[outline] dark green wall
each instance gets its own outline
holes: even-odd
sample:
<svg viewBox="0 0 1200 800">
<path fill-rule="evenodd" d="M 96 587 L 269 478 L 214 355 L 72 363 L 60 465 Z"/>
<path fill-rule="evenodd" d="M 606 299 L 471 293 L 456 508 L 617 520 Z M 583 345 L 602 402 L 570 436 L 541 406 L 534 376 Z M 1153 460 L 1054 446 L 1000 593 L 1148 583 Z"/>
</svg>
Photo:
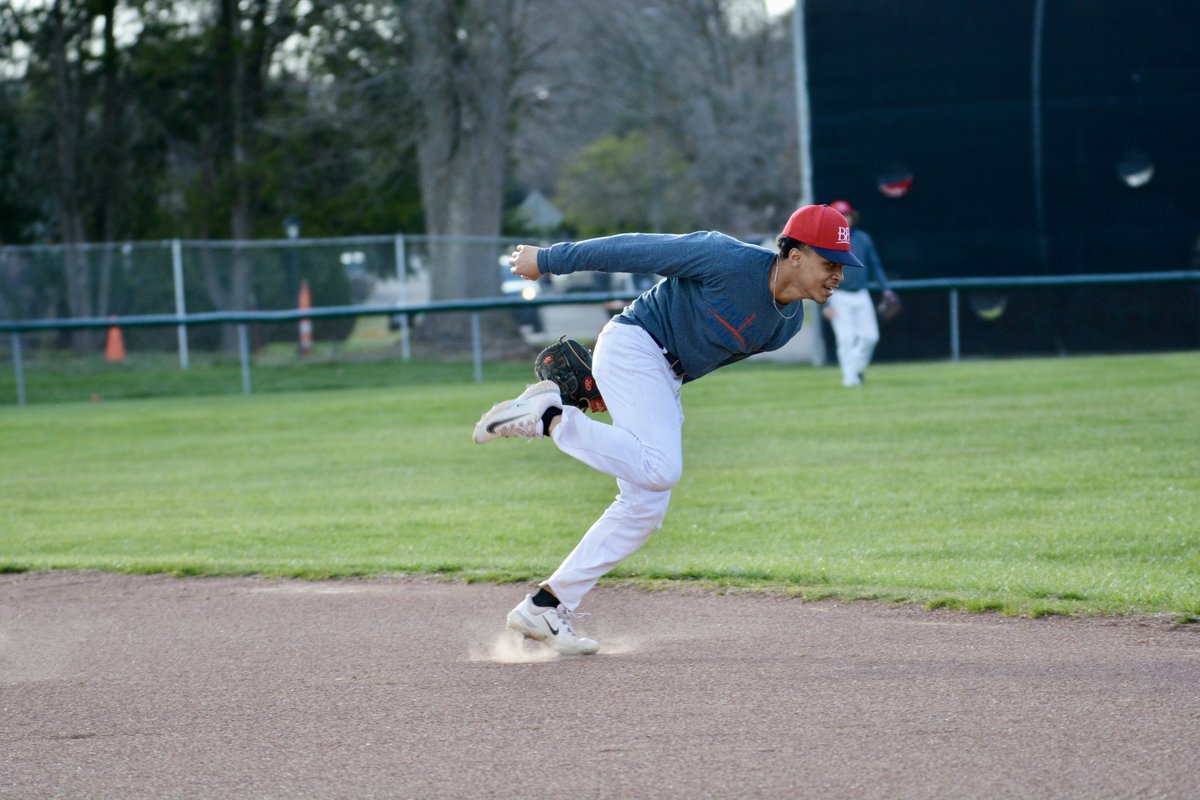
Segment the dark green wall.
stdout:
<svg viewBox="0 0 1200 800">
<path fill-rule="evenodd" d="M 806 0 L 815 195 L 820 203 L 844 197 L 861 209 L 862 227 L 874 236 L 890 276 L 908 278 L 1175 270 L 1200 267 L 1200 190 L 1200 1 L 1045 0 L 1041 17 L 1041 192 L 1037 178 L 1033 104 L 1034 38 L 1038 5 L 1034 0 L 858 0 Z M 1010 305 L 1008 321 L 1027 313 L 1017 351 L 1108 349 L 1099 333 L 1078 343 L 1067 342 L 1081 326 L 1078 309 L 1104 302 L 1111 313 L 1114 301 L 1167 309 L 1155 316 L 1168 331 L 1167 347 L 1200 345 L 1195 285 L 1142 293 L 1029 293 Z M 944 352 L 944 296 L 926 313 L 936 315 L 941 332 L 910 322 L 911 354 Z M 1141 152 L 1155 165 L 1152 180 L 1136 189 L 1118 176 L 1118 161 Z M 906 168 L 914 178 L 905 197 L 887 198 L 877 189 L 877 178 Z M 1142 333 L 1126 330 L 1131 349 L 1140 349 Z M 1129 308 L 1127 328 L 1143 316 L 1144 308 Z"/>
</svg>

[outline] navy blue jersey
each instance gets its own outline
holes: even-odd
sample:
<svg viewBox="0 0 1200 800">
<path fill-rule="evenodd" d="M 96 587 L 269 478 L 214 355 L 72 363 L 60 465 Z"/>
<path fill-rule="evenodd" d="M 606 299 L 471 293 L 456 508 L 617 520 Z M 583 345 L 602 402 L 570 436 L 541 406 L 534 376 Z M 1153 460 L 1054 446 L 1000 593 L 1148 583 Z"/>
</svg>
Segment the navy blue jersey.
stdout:
<svg viewBox="0 0 1200 800">
<path fill-rule="evenodd" d="M 854 227 L 851 231 L 851 251 L 863 264 L 866 269 L 845 269 L 843 281 L 838 289 L 844 291 L 857 291 L 868 287 L 868 281 L 875 281 L 883 291 L 890 288 L 879 257 L 871 237 L 864 231 Z"/>
<path fill-rule="evenodd" d="M 717 232 L 705 231 L 682 235 L 632 233 L 556 245 L 538 251 L 539 271 L 559 275 L 582 271 L 663 275 L 665 279 L 644 292 L 617 318 L 618 322 L 637 325 L 648 331 L 665 349 L 678 358 L 686 373 L 685 381 L 694 380 L 718 368 L 757 353 L 779 349 L 800 330 L 803 320 L 802 301 L 776 306 L 768 281 L 776 253 Z"/>
</svg>

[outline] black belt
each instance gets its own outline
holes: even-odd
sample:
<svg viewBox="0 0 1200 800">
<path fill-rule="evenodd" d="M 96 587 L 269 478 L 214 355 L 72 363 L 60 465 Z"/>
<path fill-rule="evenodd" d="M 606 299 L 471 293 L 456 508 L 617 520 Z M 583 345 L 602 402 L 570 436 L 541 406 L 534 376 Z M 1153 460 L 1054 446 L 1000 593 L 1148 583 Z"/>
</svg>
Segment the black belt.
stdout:
<svg viewBox="0 0 1200 800">
<path fill-rule="evenodd" d="M 682 379 L 687 377 L 686 371 L 683 367 L 679 358 L 666 349 L 654 334 L 647 330 L 647 332 L 662 352 L 670 367 L 676 376 Z"/>
</svg>

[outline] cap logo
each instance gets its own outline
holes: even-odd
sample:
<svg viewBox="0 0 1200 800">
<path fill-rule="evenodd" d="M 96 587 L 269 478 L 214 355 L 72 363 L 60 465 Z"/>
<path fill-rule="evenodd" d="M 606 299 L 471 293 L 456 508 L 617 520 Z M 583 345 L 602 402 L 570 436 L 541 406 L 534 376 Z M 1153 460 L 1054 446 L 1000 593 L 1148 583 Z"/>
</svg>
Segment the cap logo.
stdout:
<svg viewBox="0 0 1200 800">
<path fill-rule="evenodd" d="M 792 239 L 815 248 L 822 255 L 833 261 L 859 267 L 863 266 L 852 252 L 852 224 L 832 206 L 822 205 L 807 205 L 794 211 L 783 228 L 783 234 Z"/>
</svg>

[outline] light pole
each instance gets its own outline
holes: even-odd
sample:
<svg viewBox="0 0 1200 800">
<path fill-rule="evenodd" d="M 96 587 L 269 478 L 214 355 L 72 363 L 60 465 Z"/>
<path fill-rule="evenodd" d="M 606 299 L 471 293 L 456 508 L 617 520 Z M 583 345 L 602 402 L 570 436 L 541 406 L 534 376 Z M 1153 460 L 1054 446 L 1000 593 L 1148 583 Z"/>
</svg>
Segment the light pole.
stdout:
<svg viewBox="0 0 1200 800">
<path fill-rule="evenodd" d="M 811 121 L 809 103 L 805 16 L 805 0 L 796 0 L 792 13 L 792 30 L 798 138 L 800 181 L 801 180 L 799 205 L 813 204 L 812 158 L 811 149 Z"/>
<path fill-rule="evenodd" d="M 645 96 L 647 145 L 649 149 L 649 164 L 651 185 L 649 195 L 649 227 L 651 232 L 659 233 L 664 226 L 662 220 L 662 194 L 664 182 L 660 165 L 658 122 L 659 102 L 658 82 L 659 76 L 656 60 L 659 49 L 656 45 L 658 38 L 657 26 L 659 19 L 659 8 L 652 6 L 648 6 L 641 10 L 645 24 L 641 27 L 649 43 L 645 50 L 646 56 L 643 91 Z"/>
<path fill-rule="evenodd" d="M 294 213 L 288 215 L 284 221 L 284 226 L 287 237 L 290 241 L 288 262 L 289 266 L 289 291 L 291 302 L 296 302 L 298 298 L 299 286 L 299 274 L 298 255 L 295 243 L 300 235 L 300 218 Z"/>
</svg>

